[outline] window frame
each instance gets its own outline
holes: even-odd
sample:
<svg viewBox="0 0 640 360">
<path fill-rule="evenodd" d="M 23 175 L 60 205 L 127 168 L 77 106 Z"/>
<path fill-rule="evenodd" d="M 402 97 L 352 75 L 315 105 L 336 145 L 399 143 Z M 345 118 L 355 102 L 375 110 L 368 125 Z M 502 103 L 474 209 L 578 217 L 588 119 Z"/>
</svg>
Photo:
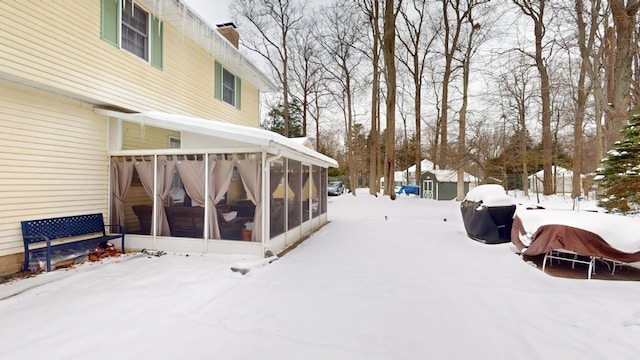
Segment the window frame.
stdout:
<svg viewBox="0 0 640 360">
<path fill-rule="evenodd" d="M 164 22 L 157 16 L 140 4 L 135 0 L 101 0 L 101 15 L 100 24 L 101 30 L 100 35 L 101 39 L 110 44 L 136 58 L 143 61 L 160 70 L 163 70 L 164 44 Z M 123 27 L 127 28 L 126 32 L 132 31 L 137 34 L 141 34 L 130 24 L 122 21 L 123 13 L 123 6 L 133 6 L 134 10 L 146 14 L 146 48 L 144 51 L 144 56 L 141 56 L 134 51 L 122 46 L 123 40 Z"/>
<path fill-rule="evenodd" d="M 240 110 L 241 110 L 241 102 L 242 86 L 241 79 L 236 74 L 229 70 L 216 60 L 214 66 L 214 97 L 219 100 Z M 224 81 L 225 75 L 229 77 L 228 80 L 233 80 L 233 88 L 229 87 Z M 229 90 L 232 91 L 231 101 L 230 102 L 227 95 L 225 95 L 225 90 Z"/>
<path fill-rule="evenodd" d="M 236 105 L 236 96 L 237 98 L 236 90 L 237 92 L 236 85 L 236 76 L 225 68 L 223 66 L 222 71 L 222 100 L 226 103 L 235 107 Z M 230 91 L 230 99 L 228 98 Z"/>
<path fill-rule="evenodd" d="M 122 0 L 120 3 L 120 35 L 119 40 L 120 44 L 120 48 L 137 57 L 149 63 L 150 63 L 151 43 L 151 14 L 141 6 L 137 4 L 135 0 Z M 138 49 L 130 49 L 125 47 L 125 28 L 130 31 L 144 38 L 144 56 L 142 57 L 134 50 Z M 133 24 L 126 22 L 124 14 L 126 10 L 130 5 L 133 11 L 131 15 L 135 20 L 136 11 L 142 12 L 145 17 L 145 27 L 146 33 L 144 34 Z M 132 4 L 127 4 L 129 2 Z"/>
</svg>

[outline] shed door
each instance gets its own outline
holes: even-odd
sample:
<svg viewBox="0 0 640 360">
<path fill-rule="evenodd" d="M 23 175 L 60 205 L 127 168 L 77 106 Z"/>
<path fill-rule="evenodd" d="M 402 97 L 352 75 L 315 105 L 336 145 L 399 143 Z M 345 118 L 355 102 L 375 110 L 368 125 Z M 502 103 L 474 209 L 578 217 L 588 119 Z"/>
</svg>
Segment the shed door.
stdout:
<svg viewBox="0 0 640 360">
<path fill-rule="evenodd" d="M 424 180 L 423 183 L 423 198 L 432 199 L 433 199 L 433 180 Z"/>
</svg>

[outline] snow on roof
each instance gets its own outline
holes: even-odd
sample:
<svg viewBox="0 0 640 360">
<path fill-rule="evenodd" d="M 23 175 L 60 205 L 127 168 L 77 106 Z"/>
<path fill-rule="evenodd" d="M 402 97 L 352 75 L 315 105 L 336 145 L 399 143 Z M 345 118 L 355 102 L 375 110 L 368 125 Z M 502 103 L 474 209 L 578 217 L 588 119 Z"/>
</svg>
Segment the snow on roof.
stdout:
<svg viewBox="0 0 640 360">
<path fill-rule="evenodd" d="M 457 182 L 457 171 L 453 170 L 425 170 L 425 172 L 429 172 L 433 174 L 439 182 Z M 465 172 L 464 173 L 464 182 L 471 182 L 471 175 Z"/>
<path fill-rule="evenodd" d="M 146 125 L 155 126 L 161 128 L 194 133 L 215 138 L 229 139 L 244 144 L 299 154 L 322 164 L 331 167 L 338 167 L 337 161 L 301 144 L 299 140 L 292 140 L 274 132 L 259 128 L 245 126 L 206 119 L 154 111 L 138 113 L 124 113 L 110 110 L 95 108 L 94 112 L 104 115 Z"/>
<path fill-rule="evenodd" d="M 553 174 L 558 177 L 562 177 L 571 178 L 573 175 L 573 171 L 559 166 L 552 166 L 552 174 Z M 535 173 L 535 174 L 538 178 L 542 178 L 544 175 L 544 170 L 541 170 Z M 581 174 L 581 178 L 585 178 L 585 175 Z M 530 175 L 529 178 L 532 178 L 534 175 Z"/>
<path fill-rule="evenodd" d="M 562 225 L 569 226 L 586 230 L 596 234 L 603 238 L 612 247 L 624 252 L 632 253 L 640 251 L 640 222 L 635 218 L 620 215 L 616 215 L 597 212 L 587 211 L 555 210 L 527 210 L 522 207 L 518 207 L 517 211 L 517 215 L 522 221 L 523 226 L 526 232 L 532 234 L 536 232 L 538 228 L 544 225 Z"/>
<path fill-rule="evenodd" d="M 217 29 L 209 24 L 183 0 L 166 1 L 162 0 L 140 0 L 140 2 L 162 19 L 200 46 L 205 51 L 209 52 L 213 57 L 243 79 L 248 81 L 264 92 L 271 92 L 276 90 L 276 85 L 251 61 L 221 35 Z"/>
<path fill-rule="evenodd" d="M 436 168 L 437 170 L 437 166 L 434 166 L 434 163 L 429 160 L 425 159 L 424 158 L 421 162 L 421 169 L 423 172 L 429 170 Z M 414 165 L 413 165 L 407 169 L 410 173 L 415 173 L 417 166 L 415 163 Z"/>
<path fill-rule="evenodd" d="M 508 196 L 503 186 L 495 184 L 486 184 L 484 185 L 480 185 L 470 190 L 467 194 L 464 200 L 467 201 L 478 202 L 482 202 L 484 206 L 493 207 L 515 205 L 515 200 Z"/>
</svg>

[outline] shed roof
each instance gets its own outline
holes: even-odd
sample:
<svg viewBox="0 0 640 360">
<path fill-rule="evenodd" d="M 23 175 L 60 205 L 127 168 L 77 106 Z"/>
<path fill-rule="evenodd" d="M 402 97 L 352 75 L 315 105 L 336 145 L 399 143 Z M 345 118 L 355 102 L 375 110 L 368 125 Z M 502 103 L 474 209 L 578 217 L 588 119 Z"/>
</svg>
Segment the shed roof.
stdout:
<svg viewBox="0 0 640 360">
<path fill-rule="evenodd" d="M 428 170 L 422 173 L 430 173 L 435 176 L 437 181 L 442 182 L 457 182 L 457 171 L 453 170 Z M 471 182 L 471 175 L 465 172 L 464 175 L 464 182 Z"/>
<path fill-rule="evenodd" d="M 303 145 L 300 141 L 287 138 L 279 134 L 263 129 L 227 123 L 219 121 L 154 111 L 137 113 L 127 113 L 104 109 L 96 108 L 94 112 L 107 116 L 132 122 L 171 130 L 191 133 L 210 138 L 213 145 L 221 141 L 226 144 L 233 142 L 239 147 L 258 147 L 273 153 L 280 153 L 284 156 L 292 156 L 296 158 L 302 158 L 313 164 L 330 167 L 338 167 L 337 161 Z M 215 146 L 211 146 L 211 150 L 215 151 Z"/>
</svg>

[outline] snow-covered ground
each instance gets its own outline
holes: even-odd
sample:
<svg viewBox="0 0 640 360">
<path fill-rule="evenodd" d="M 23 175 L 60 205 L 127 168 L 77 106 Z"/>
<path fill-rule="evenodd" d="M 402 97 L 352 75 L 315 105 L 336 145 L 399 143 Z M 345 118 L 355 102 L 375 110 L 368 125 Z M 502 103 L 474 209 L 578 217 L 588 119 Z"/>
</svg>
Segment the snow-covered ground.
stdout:
<svg viewBox="0 0 640 360">
<path fill-rule="evenodd" d="M 396 201 L 359 191 L 356 197 L 349 194 L 329 198 L 329 215 L 331 222 L 281 259 L 242 275 L 229 269 L 234 265 L 252 260 L 236 256 L 168 254 L 161 257 L 132 256 L 45 274 L 0 285 L 0 352 L 3 359 L 422 359 L 637 359 L 640 351 L 640 282 L 565 279 L 549 276 L 522 261 L 511 244 L 485 245 L 466 238 L 458 202 L 427 200 L 401 194 Z M 549 208 L 572 208 L 571 200 L 554 197 L 543 201 Z"/>
</svg>

